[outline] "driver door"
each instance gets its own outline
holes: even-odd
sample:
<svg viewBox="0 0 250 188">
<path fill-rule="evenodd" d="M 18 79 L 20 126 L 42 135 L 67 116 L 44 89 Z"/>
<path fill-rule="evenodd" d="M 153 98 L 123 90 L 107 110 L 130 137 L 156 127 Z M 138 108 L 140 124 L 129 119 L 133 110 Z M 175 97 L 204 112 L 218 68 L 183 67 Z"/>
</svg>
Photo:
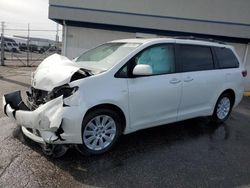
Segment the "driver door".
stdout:
<svg viewBox="0 0 250 188">
<path fill-rule="evenodd" d="M 150 65 L 152 69 L 152 75 L 146 76 L 138 76 L 132 75 L 128 80 L 129 101 L 129 105 L 130 125 L 132 129 L 139 129 L 158 125 L 173 122 L 177 120 L 177 113 L 180 102 L 182 84 L 180 76 L 178 73 L 175 73 L 175 69 L 174 44 L 161 44 L 159 45 L 155 45 L 147 48 L 138 54 L 133 58 L 133 66 L 131 70 L 138 64 L 143 64 Z"/>
</svg>

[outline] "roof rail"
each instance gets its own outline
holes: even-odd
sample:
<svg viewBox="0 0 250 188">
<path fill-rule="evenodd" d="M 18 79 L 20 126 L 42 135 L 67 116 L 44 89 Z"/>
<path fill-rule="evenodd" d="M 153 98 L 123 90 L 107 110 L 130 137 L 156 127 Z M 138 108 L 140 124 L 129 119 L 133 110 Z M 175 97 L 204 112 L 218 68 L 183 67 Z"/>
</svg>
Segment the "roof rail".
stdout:
<svg viewBox="0 0 250 188">
<path fill-rule="evenodd" d="M 227 44 L 225 42 L 217 40 L 210 38 L 202 38 L 191 36 L 177 36 L 173 38 L 178 39 L 183 39 L 198 40 L 211 42 L 215 42 L 221 44 Z"/>
</svg>

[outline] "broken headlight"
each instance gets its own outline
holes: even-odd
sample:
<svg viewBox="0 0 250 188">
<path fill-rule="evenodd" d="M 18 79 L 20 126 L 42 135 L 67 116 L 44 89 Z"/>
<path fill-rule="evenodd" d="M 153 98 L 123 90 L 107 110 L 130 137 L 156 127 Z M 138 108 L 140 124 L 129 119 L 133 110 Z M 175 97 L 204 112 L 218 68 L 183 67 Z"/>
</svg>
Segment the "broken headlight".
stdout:
<svg viewBox="0 0 250 188">
<path fill-rule="evenodd" d="M 55 87 L 52 91 L 48 93 L 47 99 L 50 100 L 58 97 L 62 95 L 63 95 L 63 98 L 66 98 L 70 96 L 75 93 L 78 89 L 78 86 L 71 87 L 67 84 L 65 84 L 65 85 L 57 87 Z"/>
</svg>

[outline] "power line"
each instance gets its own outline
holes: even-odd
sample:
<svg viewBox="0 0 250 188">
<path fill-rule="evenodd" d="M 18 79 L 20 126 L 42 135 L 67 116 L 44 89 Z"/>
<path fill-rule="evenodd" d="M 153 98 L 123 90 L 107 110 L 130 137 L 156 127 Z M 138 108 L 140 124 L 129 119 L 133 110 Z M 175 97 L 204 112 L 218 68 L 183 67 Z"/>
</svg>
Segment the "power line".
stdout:
<svg viewBox="0 0 250 188">
<path fill-rule="evenodd" d="M 55 32 L 58 30 L 51 30 L 37 29 L 30 29 L 30 31 L 42 31 L 53 32 L 51 31 Z M 4 30 L 11 31 L 27 31 L 27 29 L 12 29 L 14 28 L 8 29 L 7 28 Z M 59 30 L 57 31 L 61 31 L 63 30 Z"/>
</svg>

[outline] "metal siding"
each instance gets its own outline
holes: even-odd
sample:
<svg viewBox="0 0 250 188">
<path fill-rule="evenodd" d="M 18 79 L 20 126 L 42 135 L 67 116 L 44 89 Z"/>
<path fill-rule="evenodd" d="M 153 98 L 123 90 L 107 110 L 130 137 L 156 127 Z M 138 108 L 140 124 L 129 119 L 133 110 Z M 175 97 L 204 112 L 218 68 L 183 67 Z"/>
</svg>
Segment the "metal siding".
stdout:
<svg viewBox="0 0 250 188">
<path fill-rule="evenodd" d="M 172 19 L 173 18 L 156 17 L 137 15 L 127 14 L 108 12 L 90 10 L 74 9 L 63 7 L 54 7 L 50 7 L 50 12 L 49 17 L 52 19 L 70 20 L 74 21 L 92 23 L 105 24 L 122 26 L 131 27 L 136 27 L 143 28 L 164 30 L 185 32 L 202 34 L 217 35 L 232 37 L 250 38 L 250 26 L 244 25 L 239 25 L 220 23 L 206 22 L 190 20 Z"/>
<path fill-rule="evenodd" d="M 217 21 L 232 22 L 250 24 L 250 1 L 248 0 L 184 0 L 144 0 L 136 1 L 130 0 L 126 1 L 122 0 L 75 0 L 70 1 L 66 0 L 50 0 L 50 5 L 60 5 L 93 9 L 106 10 L 112 10 L 124 12 L 137 13 L 142 13 L 150 15 L 170 16 L 173 17 L 185 18 L 207 20 Z"/>
</svg>

